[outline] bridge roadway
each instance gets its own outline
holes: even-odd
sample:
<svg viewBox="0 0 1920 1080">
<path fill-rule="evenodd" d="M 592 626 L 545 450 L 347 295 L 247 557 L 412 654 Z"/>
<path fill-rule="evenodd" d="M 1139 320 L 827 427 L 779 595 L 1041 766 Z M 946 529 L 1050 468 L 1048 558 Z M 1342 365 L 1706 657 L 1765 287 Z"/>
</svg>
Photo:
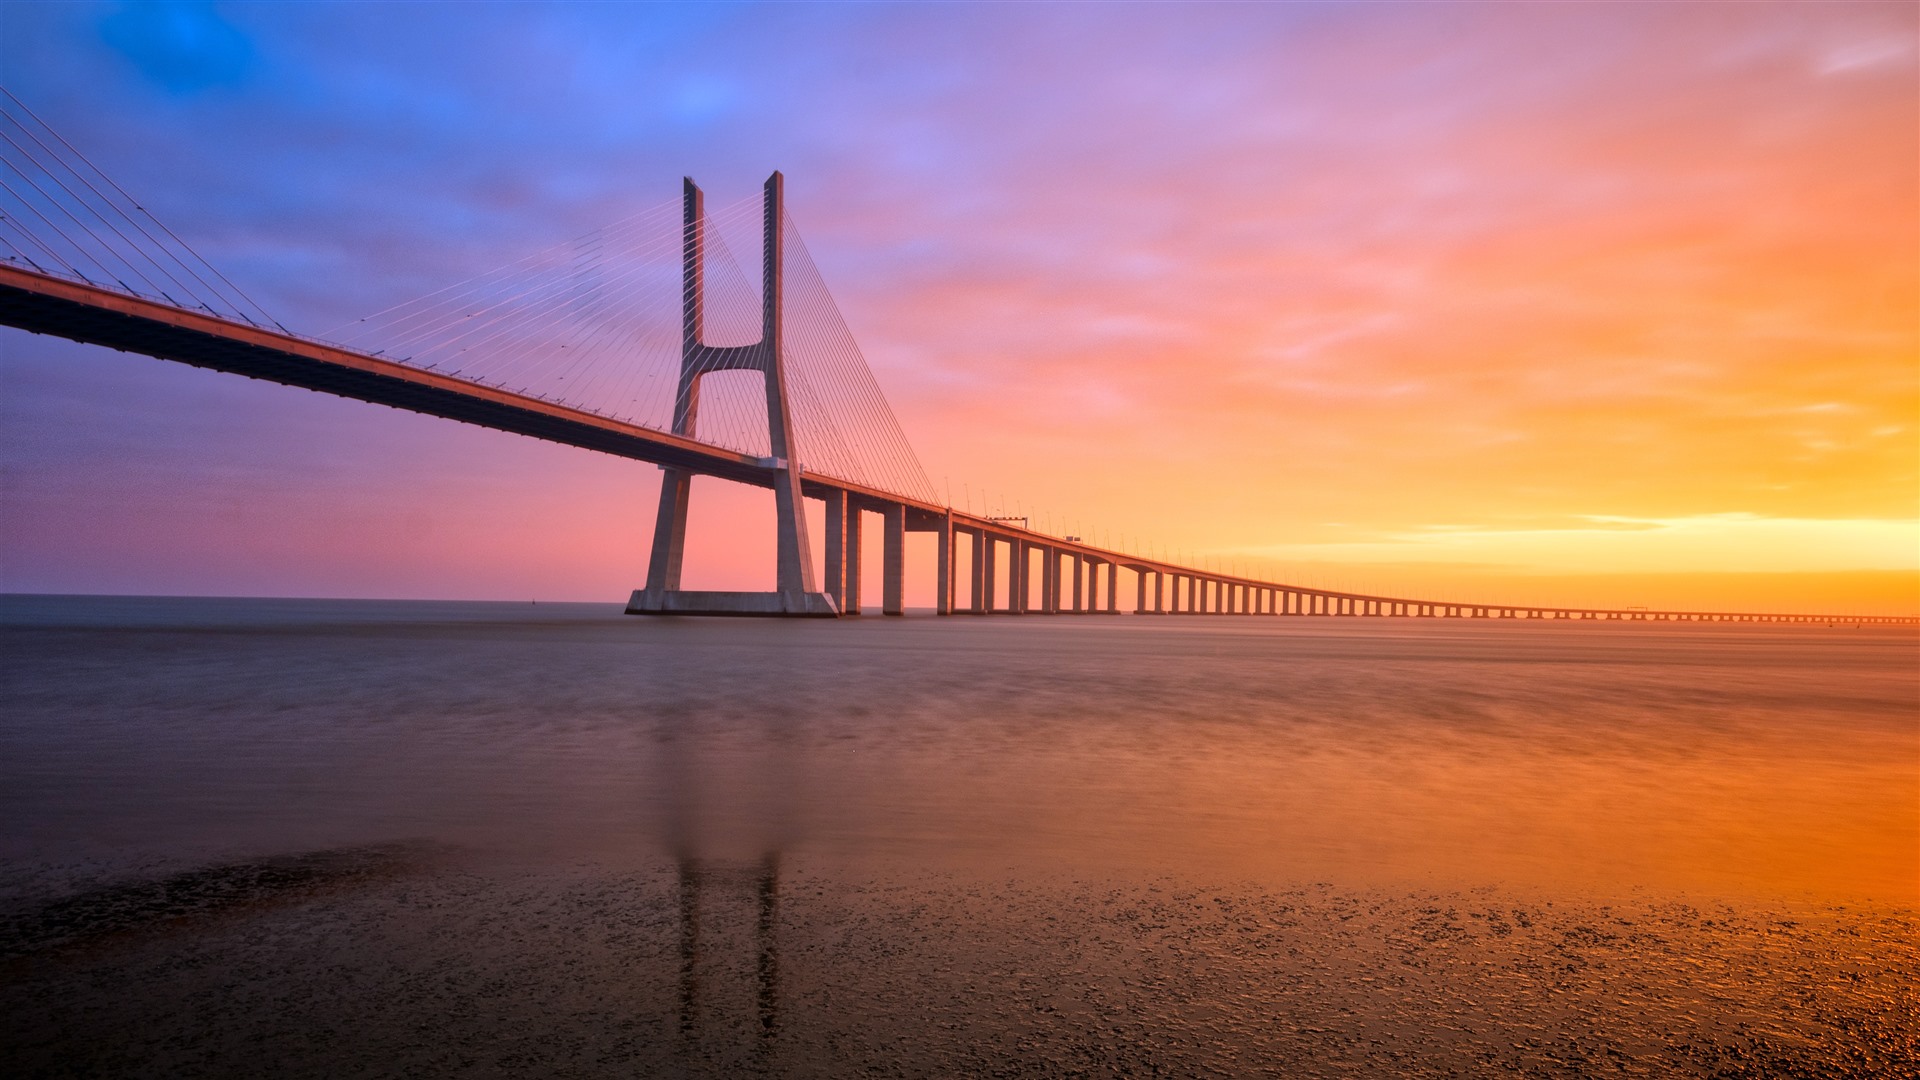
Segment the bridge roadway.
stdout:
<svg viewBox="0 0 1920 1080">
<path fill-rule="evenodd" d="M 826 590 L 845 615 L 863 611 L 860 578 L 863 515 L 873 512 L 882 520 L 883 613 L 903 613 L 906 532 L 932 532 L 936 537 L 938 613 L 1103 614 L 1120 612 L 1119 570 L 1134 574 L 1134 611 L 1143 614 L 1311 615 L 1774 623 L 1920 624 L 1920 617 L 1665 611 L 1472 604 L 1369 595 L 1300 587 L 1207 571 L 1106 549 L 809 471 L 802 474 L 803 495 L 827 503 Z M 778 474 L 774 462 L 499 387 L 442 374 L 301 337 L 0 263 L 0 324 L 407 410 L 771 489 Z M 969 574 L 957 575 L 956 543 L 963 537 L 970 543 Z"/>
</svg>

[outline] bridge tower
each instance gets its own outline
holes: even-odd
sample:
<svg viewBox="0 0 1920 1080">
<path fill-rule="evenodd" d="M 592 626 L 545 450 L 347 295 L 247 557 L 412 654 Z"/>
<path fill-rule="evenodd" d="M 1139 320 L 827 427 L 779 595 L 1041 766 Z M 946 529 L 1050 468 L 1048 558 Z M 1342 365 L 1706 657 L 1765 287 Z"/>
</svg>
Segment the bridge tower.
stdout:
<svg viewBox="0 0 1920 1080">
<path fill-rule="evenodd" d="M 632 594 L 627 610 L 630 614 L 836 617 L 840 612 L 835 600 L 817 589 L 802 508 L 801 464 L 798 457 L 782 352 L 784 178 L 777 170 L 764 183 L 762 337 L 758 343 L 719 348 L 704 343 L 705 216 L 702 191 L 688 177 L 684 184 L 683 251 L 683 351 L 672 425 L 673 434 L 693 438 L 697 428 L 700 382 L 705 375 L 723 370 L 753 370 L 764 376 L 770 455 L 762 464 L 771 471 L 776 505 L 777 555 L 776 592 L 685 591 L 680 588 L 692 472 L 665 466 L 646 586 Z"/>
</svg>

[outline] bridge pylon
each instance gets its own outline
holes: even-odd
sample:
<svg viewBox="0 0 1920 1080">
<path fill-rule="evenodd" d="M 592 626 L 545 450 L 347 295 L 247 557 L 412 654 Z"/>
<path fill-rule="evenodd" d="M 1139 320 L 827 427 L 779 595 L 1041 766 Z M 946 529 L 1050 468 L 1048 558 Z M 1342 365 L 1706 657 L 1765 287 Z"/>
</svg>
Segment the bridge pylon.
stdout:
<svg viewBox="0 0 1920 1080">
<path fill-rule="evenodd" d="M 680 588 L 692 472 L 665 466 L 646 586 L 632 593 L 628 614 L 836 617 L 840 609 L 834 598 L 817 589 L 803 514 L 801 475 L 782 350 L 784 177 L 776 170 L 764 184 L 762 339 L 750 345 L 717 347 L 704 344 L 706 222 L 702 192 L 689 177 L 684 182 L 683 255 L 683 351 L 672 425 L 673 435 L 696 437 L 701 378 L 718 370 L 758 370 L 764 376 L 770 457 L 762 464 L 772 472 L 776 506 L 777 571 L 775 592 L 688 591 Z"/>
</svg>

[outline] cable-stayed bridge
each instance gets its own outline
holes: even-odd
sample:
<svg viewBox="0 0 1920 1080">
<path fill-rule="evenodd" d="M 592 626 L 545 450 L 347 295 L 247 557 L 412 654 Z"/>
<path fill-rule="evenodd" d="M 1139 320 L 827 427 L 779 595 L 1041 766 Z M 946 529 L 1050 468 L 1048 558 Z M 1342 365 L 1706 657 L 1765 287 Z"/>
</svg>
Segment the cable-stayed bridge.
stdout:
<svg viewBox="0 0 1920 1080">
<path fill-rule="evenodd" d="M 1455 602 L 1335 591 L 1227 574 L 1118 551 L 947 505 L 932 488 L 785 208 L 782 175 L 770 176 L 760 196 L 710 212 L 691 179 L 679 199 L 317 338 L 290 333 L 8 93 L 0 120 L 0 324 L 414 411 L 656 464 L 665 470 L 646 581 L 629 600 L 631 614 L 841 616 L 869 610 L 861 588 L 867 519 L 878 517 L 883 614 L 904 613 L 907 532 L 933 533 L 938 614 L 1203 614 L 1810 623 L 1920 624 L 1916 617 L 1571 608 Z M 767 487 L 775 493 L 776 587 L 772 592 L 702 592 L 680 588 L 693 476 Z M 735 257 L 727 236 L 757 232 L 757 288 Z M 825 535 L 816 556 L 802 500 L 824 502 Z"/>
</svg>

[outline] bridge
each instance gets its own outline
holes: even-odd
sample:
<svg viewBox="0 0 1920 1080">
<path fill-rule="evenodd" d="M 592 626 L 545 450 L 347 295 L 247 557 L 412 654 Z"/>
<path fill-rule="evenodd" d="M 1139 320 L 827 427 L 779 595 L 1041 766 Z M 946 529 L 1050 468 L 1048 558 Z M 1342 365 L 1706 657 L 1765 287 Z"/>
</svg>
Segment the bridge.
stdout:
<svg viewBox="0 0 1920 1080">
<path fill-rule="evenodd" d="M 868 518 L 878 518 L 883 615 L 904 615 L 907 533 L 932 533 L 937 614 L 1186 614 L 1674 622 L 1920 624 L 1920 617 L 1584 608 L 1468 603 L 1327 590 L 1192 567 L 1037 531 L 1027 521 L 957 509 L 934 493 L 786 212 L 782 174 L 769 176 L 758 201 L 708 213 L 702 191 L 687 179 L 679 200 L 318 338 L 289 332 L 8 93 L 0 109 L 0 325 L 474 424 L 657 465 L 664 471 L 647 577 L 628 602 L 629 614 L 839 617 L 868 611 L 861 583 Z M 681 589 L 692 478 L 699 475 L 774 491 L 777 587 L 771 592 L 718 592 Z M 749 221 L 759 226 L 760 282 L 756 298 L 723 235 Z M 815 558 L 803 500 L 824 503 L 823 551 Z"/>
</svg>

